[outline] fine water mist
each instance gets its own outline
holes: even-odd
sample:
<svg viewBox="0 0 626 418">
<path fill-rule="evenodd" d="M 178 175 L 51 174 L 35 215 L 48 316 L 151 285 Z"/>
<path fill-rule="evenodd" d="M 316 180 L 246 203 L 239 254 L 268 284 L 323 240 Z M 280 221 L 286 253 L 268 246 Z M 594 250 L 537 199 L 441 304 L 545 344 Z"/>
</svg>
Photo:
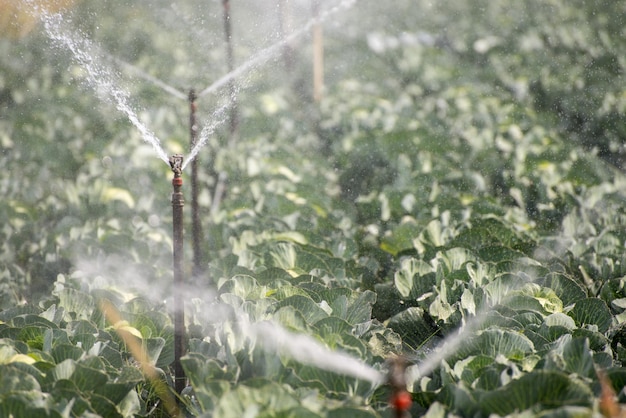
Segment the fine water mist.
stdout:
<svg viewBox="0 0 626 418">
<path fill-rule="evenodd" d="M 368 365 L 361 360 L 344 352 L 332 350 L 319 341 L 308 335 L 290 332 L 274 321 L 251 322 L 244 311 L 236 309 L 233 313 L 233 306 L 219 300 L 219 293 L 209 287 L 187 284 L 176 290 L 187 301 L 200 300 L 206 308 L 200 314 L 214 321 L 232 321 L 237 323 L 245 336 L 258 343 L 261 348 L 270 353 L 281 353 L 301 363 L 339 374 L 365 380 L 376 386 L 383 383 L 384 378 L 383 373 Z M 92 286 L 110 289 L 120 294 L 129 300 L 135 297 L 140 296 L 155 303 L 163 303 L 170 311 L 174 308 L 171 303 L 172 290 L 168 284 L 146 276 L 146 272 L 118 257 L 111 257 L 105 260 L 95 261 L 86 256 L 75 260 L 77 270 L 75 277 L 85 280 Z"/>
<path fill-rule="evenodd" d="M 384 382 L 384 374 L 361 361 L 343 352 L 330 350 L 314 338 L 304 334 L 296 334 L 288 331 L 281 326 L 273 322 L 259 322 L 245 327 L 246 334 L 254 337 L 261 342 L 263 347 L 270 352 L 284 353 L 301 363 L 311 365 L 329 371 L 350 376 L 368 381 L 376 386 Z"/>
</svg>

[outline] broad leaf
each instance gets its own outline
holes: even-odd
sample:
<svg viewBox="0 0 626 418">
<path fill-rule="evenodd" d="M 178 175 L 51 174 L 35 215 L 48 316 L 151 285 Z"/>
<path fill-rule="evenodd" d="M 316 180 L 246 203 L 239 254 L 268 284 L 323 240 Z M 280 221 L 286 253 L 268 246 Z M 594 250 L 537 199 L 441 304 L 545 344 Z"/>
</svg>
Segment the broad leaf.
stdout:
<svg viewBox="0 0 626 418">
<path fill-rule="evenodd" d="M 518 411 L 524 411 L 533 407 L 550 408 L 555 408 L 565 404 L 583 406 L 590 406 L 593 400 L 593 392 L 584 384 L 563 373 L 552 371 L 545 371 L 539 370 L 524 375 L 518 379 L 512 381 L 502 388 L 481 395 L 479 401 L 482 412 L 487 415 L 491 414 L 506 415 Z"/>
<path fill-rule="evenodd" d="M 468 336 L 453 355 L 452 359 L 460 359 L 465 358 L 471 355 L 484 355 L 495 359 L 499 355 L 505 356 L 506 358 L 520 360 L 525 356 L 533 352 L 534 346 L 530 339 L 518 332 L 495 328 L 482 331 L 477 335 Z"/>
<path fill-rule="evenodd" d="M 603 333 L 608 330 L 612 323 L 612 316 L 605 302 L 597 298 L 588 298 L 586 299 L 578 300 L 569 314 L 576 322 L 580 327 L 589 326 L 596 326 L 599 332 Z"/>
<path fill-rule="evenodd" d="M 403 343 L 412 348 L 417 349 L 425 344 L 436 335 L 438 330 L 434 323 L 425 319 L 425 314 L 423 309 L 415 307 L 411 307 L 396 315 L 389 319 L 387 326 L 399 335 L 402 339 Z"/>
<path fill-rule="evenodd" d="M 0 365 L 0 395 L 4 395 L 11 392 L 28 391 L 40 391 L 41 389 L 37 380 L 30 374 L 11 364 Z"/>
<path fill-rule="evenodd" d="M 434 271 L 432 266 L 421 260 L 413 258 L 406 258 L 401 261 L 400 268 L 394 274 L 394 282 L 396 287 L 402 296 L 408 299 L 415 299 L 419 298 L 426 293 L 432 290 L 432 286 L 435 284 L 433 275 Z"/>
<path fill-rule="evenodd" d="M 328 317 L 328 314 L 310 298 L 305 296 L 295 295 L 284 299 L 275 305 L 276 310 L 279 310 L 283 307 L 290 306 L 300 312 L 308 324 L 312 324 L 324 318 Z"/>
</svg>

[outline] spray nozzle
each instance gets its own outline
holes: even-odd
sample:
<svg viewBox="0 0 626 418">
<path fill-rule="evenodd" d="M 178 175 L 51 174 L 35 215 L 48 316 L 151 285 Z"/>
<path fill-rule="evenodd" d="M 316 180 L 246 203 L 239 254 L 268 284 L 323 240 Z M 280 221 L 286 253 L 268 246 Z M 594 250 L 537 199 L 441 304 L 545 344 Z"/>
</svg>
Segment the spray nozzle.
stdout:
<svg viewBox="0 0 626 418">
<path fill-rule="evenodd" d="M 169 157 L 169 163 L 171 168 L 175 175 L 176 176 L 180 176 L 182 172 L 183 158 L 184 157 L 180 154 L 176 154 Z"/>
<path fill-rule="evenodd" d="M 391 388 L 392 391 L 390 401 L 391 406 L 395 412 L 395 417 L 403 418 L 410 417 L 408 410 L 410 409 L 412 402 L 411 396 L 407 390 L 406 371 L 408 364 L 407 359 L 401 356 L 391 357 L 387 362 L 388 366 L 387 382 Z"/>
</svg>

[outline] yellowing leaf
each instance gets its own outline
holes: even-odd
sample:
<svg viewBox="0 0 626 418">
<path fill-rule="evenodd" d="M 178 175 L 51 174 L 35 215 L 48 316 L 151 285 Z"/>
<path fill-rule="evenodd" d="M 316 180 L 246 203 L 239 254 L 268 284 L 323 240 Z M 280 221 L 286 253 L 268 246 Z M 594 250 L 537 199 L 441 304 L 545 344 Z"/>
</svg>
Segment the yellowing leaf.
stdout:
<svg viewBox="0 0 626 418">
<path fill-rule="evenodd" d="M 15 354 L 9 359 L 9 363 L 17 362 L 29 364 L 32 364 L 36 362 L 36 360 L 29 356 L 24 354 Z"/>
<path fill-rule="evenodd" d="M 137 329 L 129 325 L 128 321 L 123 320 L 118 322 L 112 327 L 118 332 L 125 332 L 130 334 L 136 337 L 141 339 L 143 338 L 141 332 Z"/>
</svg>

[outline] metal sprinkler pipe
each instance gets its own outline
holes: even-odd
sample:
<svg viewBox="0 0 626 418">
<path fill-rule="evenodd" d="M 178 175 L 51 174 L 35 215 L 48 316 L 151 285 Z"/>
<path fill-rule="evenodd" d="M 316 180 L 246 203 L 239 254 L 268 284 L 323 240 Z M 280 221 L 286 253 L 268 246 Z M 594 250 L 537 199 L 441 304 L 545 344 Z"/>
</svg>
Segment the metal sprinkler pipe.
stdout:
<svg viewBox="0 0 626 418">
<path fill-rule="evenodd" d="M 174 283 L 173 289 L 174 321 L 174 385 L 177 393 L 181 394 L 186 385 L 186 381 L 180 358 L 184 355 L 185 349 L 185 336 L 184 303 L 182 289 L 184 284 L 182 259 L 183 257 L 183 213 L 184 201 L 181 189 L 183 182 L 181 177 L 182 173 L 183 155 L 176 154 L 169 157 L 169 162 L 174 175 L 172 182 L 173 187 L 173 191 L 171 200 L 172 204 L 173 226 L 173 261 Z"/>
<path fill-rule="evenodd" d="M 410 418 L 410 414 L 408 411 L 412 404 L 412 398 L 407 389 L 406 375 L 406 371 L 408 364 L 405 358 L 401 356 L 391 357 L 387 362 L 388 364 L 388 369 L 387 382 L 391 388 L 390 404 L 394 412 L 394 418 Z"/>
</svg>

